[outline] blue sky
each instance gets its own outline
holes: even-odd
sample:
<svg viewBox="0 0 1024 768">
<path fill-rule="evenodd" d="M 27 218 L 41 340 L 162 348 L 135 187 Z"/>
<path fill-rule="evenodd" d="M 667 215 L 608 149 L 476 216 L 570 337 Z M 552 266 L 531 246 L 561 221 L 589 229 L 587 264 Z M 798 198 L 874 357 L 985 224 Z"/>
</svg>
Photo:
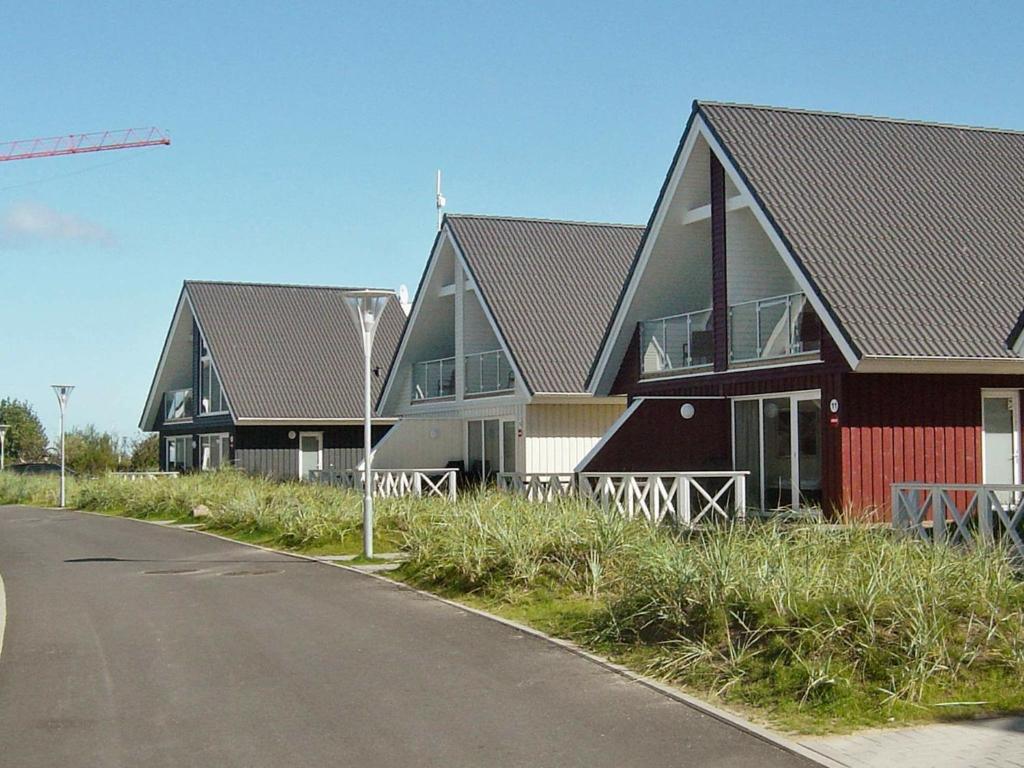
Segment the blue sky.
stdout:
<svg viewBox="0 0 1024 768">
<path fill-rule="evenodd" d="M 33 3 L 6 10 L 0 32 L 4 92 L 0 140 L 156 124 L 171 133 L 172 147 L 0 164 L 0 394 L 31 400 L 53 434 L 57 407 L 48 384 L 66 380 L 78 386 L 70 402 L 69 423 L 133 434 L 183 278 L 415 287 L 434 234 L 433 173 L 442 167 L 450 211 L 645 223 L 694 98 L 817 108 L 1024 129 L 1024 100 L 1020 99 L 1024 11 L 1015 3 L 443 3 L 110 3 Z"/>
</svg>

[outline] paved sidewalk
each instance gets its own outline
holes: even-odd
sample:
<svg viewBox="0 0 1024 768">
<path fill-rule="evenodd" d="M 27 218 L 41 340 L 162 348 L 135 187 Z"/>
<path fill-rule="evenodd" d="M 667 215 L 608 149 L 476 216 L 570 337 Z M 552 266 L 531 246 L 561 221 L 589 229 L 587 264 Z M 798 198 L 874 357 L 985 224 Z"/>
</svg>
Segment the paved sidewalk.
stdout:
<svg viewBox="0 0 1024 768">
<path fill-rule="evenodd" d="M 1024 717 L 1005 718 L 887 730 L 877 730 L 846 736 L 803 739 L 801 744 L 852 768 L 879 768 L 893 766 L 904 768 L 1024 768 Z"/>
</svg>

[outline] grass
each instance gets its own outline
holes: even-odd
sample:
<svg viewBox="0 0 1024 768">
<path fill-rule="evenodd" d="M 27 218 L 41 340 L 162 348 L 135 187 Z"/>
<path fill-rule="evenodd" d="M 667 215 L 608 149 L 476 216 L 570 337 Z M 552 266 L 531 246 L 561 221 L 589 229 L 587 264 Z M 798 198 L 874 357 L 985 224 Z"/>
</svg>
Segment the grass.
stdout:
<svg viewBox="0 0 1024 768">
<path fill-rule="evenodd" d="M 766 523 L 687 534 L 627 521 L 571 500 L 543 506 L 494 493 L 464 494 L 456 505 L 437 500 L 378 500 L 377 509 L 378 551 L 402 549 L 409 558 L 396 577 L 572 640 L 623 663 L 791 731 L 811 733 L 1024 710 L 1024 586 L 999 552 L 929 547 L 877 527 Z M 80 508 L 182 521 L 199 502 L 210 509 L 206 527 L 254 543 L 319 554 L 356 554 L 361 547 L 360 504 L 356 494 L 316 486 L 270 482 L 228 472 L 140 482 L 108 478 L 73 481 L 68 500 Z M 22 479 L 0 474 L 0 503 L 54 503 L 53 479 Z"/>
</svg>

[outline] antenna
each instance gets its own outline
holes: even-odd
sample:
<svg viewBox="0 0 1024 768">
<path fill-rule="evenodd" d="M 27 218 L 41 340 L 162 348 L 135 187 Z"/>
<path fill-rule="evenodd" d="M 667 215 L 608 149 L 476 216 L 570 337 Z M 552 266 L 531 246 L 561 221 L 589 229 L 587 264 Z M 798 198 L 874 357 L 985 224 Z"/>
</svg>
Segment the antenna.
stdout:
<svg viewBox="0 0 1024 768">
<path fill-rule="evenodd" d="M 446 199 L 443 195 L 441 189 L 441 171 L 439 168 L 436 173 L 436 198 L 437 220 L 437 230 L 440 231 L 443 217 L 443 210 L 446 204 Z"/>
</svg>

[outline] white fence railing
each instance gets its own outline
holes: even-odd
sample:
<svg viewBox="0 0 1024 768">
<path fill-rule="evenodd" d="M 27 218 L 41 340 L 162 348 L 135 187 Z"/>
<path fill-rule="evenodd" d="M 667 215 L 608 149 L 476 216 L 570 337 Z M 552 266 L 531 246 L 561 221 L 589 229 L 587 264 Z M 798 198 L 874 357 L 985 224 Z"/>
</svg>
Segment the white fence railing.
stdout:
<svg viewBox="0 0 1024 768">
<path fill-rule="evenodd" d="M 440 497 L 455 501 L 457 494 L 457 469 L 440 468 L 438 469 L 402 469 L 372 470 L 375 497 L 394 498 L 409 496 L 422 497 Z M 363 488 L 363 472 L 356 470 L 335 471 L 331 470 L 310 471 L 310 481 L 318 483 L 359 490 Z"/>
<path fill-rule="evenodd" d="M 892 485 L 892 522 L 895 529 L 929 542 L 969 545 L 1004 545 L 1018 562 L 1024 564 L 1024 485 L 970 484 L 931 484 L 909 483 Z"/>
<path fill-rule="evenodd" d="M 176 471 L 126 471 L 124 472 L 114 472 L 110 473 L 112 477 L 129 480 L 150 480 L 160 478 L 173 478 L 178 477 L 180 473 Z"/>
<path fill-rule="evenodd" d="M 500 490 L 523 496 L 532 501 L 549 502 L 557 498 L 575 497 L 577 491 L 575 474 L 529 473 L 499 473 L 496 477 L 497 486 Z"/>
<path fill-rule="evenodd" d="M 533 501 L 546 501 L 571 496 L 587 499 L 607 511 L 614 511 L 630 519 L 641 517 L 655 524 L 668 520 L 679 525 L 690 526 L 716 522 L 741 521 L 746 518 L 746 471 L 710 471 L 704 472 L 650 473 L 581 473 L 577 474 L 503 473 L 497 476 L 498 488 L 522 495 Z"/>
</svg>

